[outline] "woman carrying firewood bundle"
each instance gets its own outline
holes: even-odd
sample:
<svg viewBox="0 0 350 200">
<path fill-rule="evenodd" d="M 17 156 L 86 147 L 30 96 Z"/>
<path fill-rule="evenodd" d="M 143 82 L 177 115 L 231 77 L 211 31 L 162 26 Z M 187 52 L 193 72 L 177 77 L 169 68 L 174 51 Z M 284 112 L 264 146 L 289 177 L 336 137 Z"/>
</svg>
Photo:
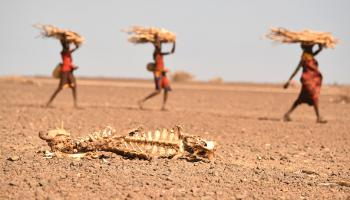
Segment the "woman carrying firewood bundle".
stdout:
<svg viewBox="0 0 350 200">
<path fill-rule="evenodd" d="M 319 98 L 322 82 L 322 75 L 318 68 L 318 63 L 315 57 L 318 53 L 320 53 L 323 48 L 321 44 L 318 45 L 319 47 L 317 51 L 313 52 L 313 44 L 302 43 L 301 46 L 303 53 L 300 61 L 297 67 L 287 82 L 285 83 L 284 88 L 288 88 L 290 82 L 300 69 L 301 68 L 303 69 L 301 78 L 302 88 L 300 93 L 298 97 L 295 101 L 292 106 L 284 116 L 285 121 L 291 121 L 290 115 L 294 110 L 298 106 L 303 103 L 307 103 L 308 105 L 313 106 L 316 114 L 318 123 L 326 123 L 327 121 L 322 118 L 319 111 Z"/>
<path fill-rule="evenodd" d="M 46 105 L 46 107 L 49 107 L 56 96 L 66 85 L 71 88 L 73 93 L 74 105 L 77 109 L 76 81 L 73 72 L 77 67 L 73 65 L 72 60 L 72 53 L 79 48 L 79 47 L 84 41 L 84 37 L 80 36 L 78 33 L 68 30 L 61 29 L 57 27 L 50 25 L 45 25 L 35 24 L 34 27 L 40 30 L 42 37 L 47 38 L 51 38 L 58 39 L 62 45 L 62 49 L 61 54 L 62 62 L 57 66 L 53 72 L 53 76 L 56 78 L 60 78 L 60 81 L 58 87 L 49 100 Z M 74 42 L 75 48 L 70 49 L 70 44 Z"/>
<path fill-rule="evenodd" d="M 292 106 L 284 116 L 285 121 L 291 121 L 290 115 L 294 111 L 296 107 L 303 103 L 307 103 L 308 105 L 313 106 L 316 114 L 318 123 L 326 123 L 327 121 L 322 118 L 319 111 L 319 99 L 322 82 L 322 75 L 318 68 L 318 63 L 314 56 L 318 55 L 321 52 L 323 48 L 334 48 L 339 41 L 339 40 L 333 37 L 331 33 L 327 32 L 313 31 L 311 30 L 293 31 L 283 28 L 272 28 L 267 36 L 269 38 L 275 41 L 288 44 L 295 43 L 300 43 L 303 51 L 300 62 L 291 76 L 284 86 L 285 90 L 289 86 L 290 82 L 301 68 L 303 69 L 301 79 L 302 86 L 301 91 L 298 97 L 295 101 Z M 314 44 L 318 44 L 318 51 L 313 51 Z"/>
<path fill-rule="evenodd" d="M 80 47 L 75 42 L 75 48 L 71 49 L 70 48 L 70 42 L 68 41 L 64 38 L 60 39 L 60 40 L 62 47 L 61 56 L 62 60 L 62 64 L 60 66 L 60 81 L 58 87 L 49 100 L 46 105 L 48 108 L 56 96 L 64 87 L 64 86 L 68 85 L 72 90 L 74 102 L 74 105 L 77 109 L 77 103 L 76 84 L 76 80 L 73 74 L 73 71 L 78 68 L 72 64 L 72 53 Z"/>
<path fill-rule="evenodd" d="M 155 91 L 150 94 L 143 99 L 138 102 L 141 109 L 143 108 L 143 103 L 155 96 L 161 93 L 161 90 L 164 89 L 164 94 L 163 99 L 162 110 L 166 110 L 165 106 L 167 101 L 168 96 L 168 92 L 171 91 L 170 82 L 167 77 L 166 74 L 169 70 L 165 68 L 163 56 L 167 55 L 172 54 L 175 52 L 176 44 L 174 40 L 173 45 L 171 52 L 162 52 L 162 43 L 159 38 L 157 33 L 156 35 L 155 33 L 155 38 L 153 44 L 155 48 L 153 55 L 154 63 L 154 67 L 153 71 L 155 87 Z"/>
</svg>

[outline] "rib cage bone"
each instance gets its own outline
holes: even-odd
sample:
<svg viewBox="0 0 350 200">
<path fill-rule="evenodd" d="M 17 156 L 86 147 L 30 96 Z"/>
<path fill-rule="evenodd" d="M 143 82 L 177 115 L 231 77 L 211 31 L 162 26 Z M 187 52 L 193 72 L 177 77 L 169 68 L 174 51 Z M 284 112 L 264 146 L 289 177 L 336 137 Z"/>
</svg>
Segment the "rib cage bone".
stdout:
<svg viewBox="0 0 350 200">
<path fill-rule="evenodd" d="M 83 137 L 72 139 L 68 133 L 62 129 L 55 129 L 44 132 L 39 132 L 39 137 L 47 142 L 50 147 L 52 152 L 59 155 L 64 155 L 70 157 L 75 157 L 78 155 L 83 155 L 88 152 L 96 152 L 100 151 L 111 152 L 130 158 L 136 158 L 150 160 L 154 158 L 183 158 L 189 161 L 208 161 L 213 158 L 215 150 L 215 142 L 211 141 L 208 141 L 197 136 L 183 135 L 181 126 L 175 126 L 174 128 L 151 131 L 146 131 L 142 128 L 138 128 L 129 132 L 129 134 L 125 136 L 121 136 L 115 135 L 115 130 L 111 127 L 107 127 L 104 129 Z"/>
</svg>

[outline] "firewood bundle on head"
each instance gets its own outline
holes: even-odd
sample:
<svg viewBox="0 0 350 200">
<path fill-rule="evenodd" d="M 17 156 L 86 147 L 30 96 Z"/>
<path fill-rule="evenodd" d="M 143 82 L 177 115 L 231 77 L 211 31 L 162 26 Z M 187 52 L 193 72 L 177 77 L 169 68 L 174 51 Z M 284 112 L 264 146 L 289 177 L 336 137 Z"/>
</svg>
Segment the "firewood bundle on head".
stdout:
<svg viewBox="0 0 350 200">
<path fill-rule="evenodd" d="M 78 46 L 79 46 L 84 42 L 84 38 L 77 33 L 72 31 L 68 30 L 61 29 L 51 25 L 41 25 L 37 24 L 32 26 L 39 29 L 42 31 L 41 34 L 44 37 L 50 37 L 62 40 L 62 39 L 68 41 L 69 43 L 73 43 Z"/>
<path fill-rule="evenodd" d="M 337 43 L 338 43 L 338 39 L 334 38 L 331 34 L 332 33 L 325 32 L 321 32 L 308 30 L 304 30 L 299 32 L 295 32 L 288 30 L 284 28 L 271 28 L 271 32 L 267 35 L 267 37 L 273 40 L 278 41 L 284 43 L 299 43 L 316 44 L 320 44 L 326 47 L 327 48 L 334 48 Z"/>
<path fill-rule="evenodd" d="M 160 42 L 165 43 L 175 42 L 176 40 L 176 35 L 173 33 L 165 29 L 161 28 L 150 27 L 148 28 L 137 26 L 135 26 L 128 29 L 121 30 L 131 35 L 128 40 L 130 42 L 136 44 L 140 44 L 149 42 L 154 43 L 155 41 L 155 37 L 157 34 L 160 41 Z"/>
</svg>

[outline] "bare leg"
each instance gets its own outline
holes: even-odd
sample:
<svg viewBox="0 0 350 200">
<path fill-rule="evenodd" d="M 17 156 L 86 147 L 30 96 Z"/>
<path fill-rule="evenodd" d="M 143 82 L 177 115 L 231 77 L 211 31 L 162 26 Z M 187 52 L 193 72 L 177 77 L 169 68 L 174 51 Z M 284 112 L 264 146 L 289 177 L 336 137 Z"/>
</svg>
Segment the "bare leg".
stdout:
<svg viewBox="0 0 350 200">
<path fill-rule="evenodd" d="M 77 108 L 78 108 L 77 101 L 77 94 L 76 90 L 77 90 L 76 80 L 73 74 L 73 73 L 72 71 L 69 75 L 69 84 L 70 82 L 69 86 L 72 90 L 72 92 L 74 103 L 74 107 Z"/>
<path fill-rule="evenodd" d="M 65 72 L 61 72 L 60 76 L 60 80 L 59 85 L 55 92 L 53 94 L 48 102 L 47 101 L 46 107 L 49 107 L 52 102 L 56 96 L 64 87 L 64 86 L 68 81 L 68 77 L 66 73 Z"/>
<path fill-rule="evenodd" d="M 291 121 L 290 115 L 296 108 L 299 104 L 298 101 L 295 101 L 292 106 L 287 112 L 284 116 L 284 119 L 282 120 L 287 121 Z"/>
<path fill-rule="evenodd" d="M 77 86 L 73 86 L 72 88 L 71 86 L 73 97 L 74 103 L 74 107 L 77 108 L 78 108 L 77 102 L 76 87 Z"/>
<path fill-rule="evenodd" d="M 62 89 L 63 88 L 62 84 L 60 84 L 49 100 L 46 105 L 46 107 L 49 107 L 52 102 L 56 96 Z"/>
<path fill-rule="evenodd" d="M 140 109 L 143 109 L 143 103 L 153 97 L 159 94 L 160 94 L 161 90 L 157 90 L 151 93 L 151 94 L 147 96 L 143 99 L 138 102 Z"/>
<path fill-rule="evenodd" d="M 165 111 L 166 110 L 165 106 L 168 98 L 168 91 L 166 90 L 164 90 L 163 104 L 161 110 Z"/>
<path fill-rule="evenodd" d="M 327 123 L 327 120 L 323 119 L 321 115 L 320 116 L 319 107 L 318 103 L 316 103 L 314 104 L 314 108 L 317 118 L 317 123 Z"/>
</svg>

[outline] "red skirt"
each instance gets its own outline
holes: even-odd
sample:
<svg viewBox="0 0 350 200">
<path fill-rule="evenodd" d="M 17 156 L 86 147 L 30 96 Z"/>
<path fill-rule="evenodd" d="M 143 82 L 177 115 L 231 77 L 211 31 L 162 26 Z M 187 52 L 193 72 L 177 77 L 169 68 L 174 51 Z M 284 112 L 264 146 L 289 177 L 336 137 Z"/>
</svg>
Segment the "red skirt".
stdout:
<svg viewBox="0 0 350 200">
<path fill-rule="evenodd" d="M 319 100 L 320 92 L 322 84 L 322 77 L 321 73 L 317 72 L 309 72 L 311 71 L 304 73 L 303 74 L 301 79 L 302 87 L 301 91 L 297 100 L 297 103 L 301 104 L 302 103 L 306 103 L 311 106 L 317 104 L 318 104 Z"/>
<path fill-rule="evenodd" d="M 169 79 L 165 76 L 161 76 L 157 77 L 155 75 L 155 89 L 158 90 L 163 89 L 167 91 L 171 91 L 170 83 Z"/>
</svg>

